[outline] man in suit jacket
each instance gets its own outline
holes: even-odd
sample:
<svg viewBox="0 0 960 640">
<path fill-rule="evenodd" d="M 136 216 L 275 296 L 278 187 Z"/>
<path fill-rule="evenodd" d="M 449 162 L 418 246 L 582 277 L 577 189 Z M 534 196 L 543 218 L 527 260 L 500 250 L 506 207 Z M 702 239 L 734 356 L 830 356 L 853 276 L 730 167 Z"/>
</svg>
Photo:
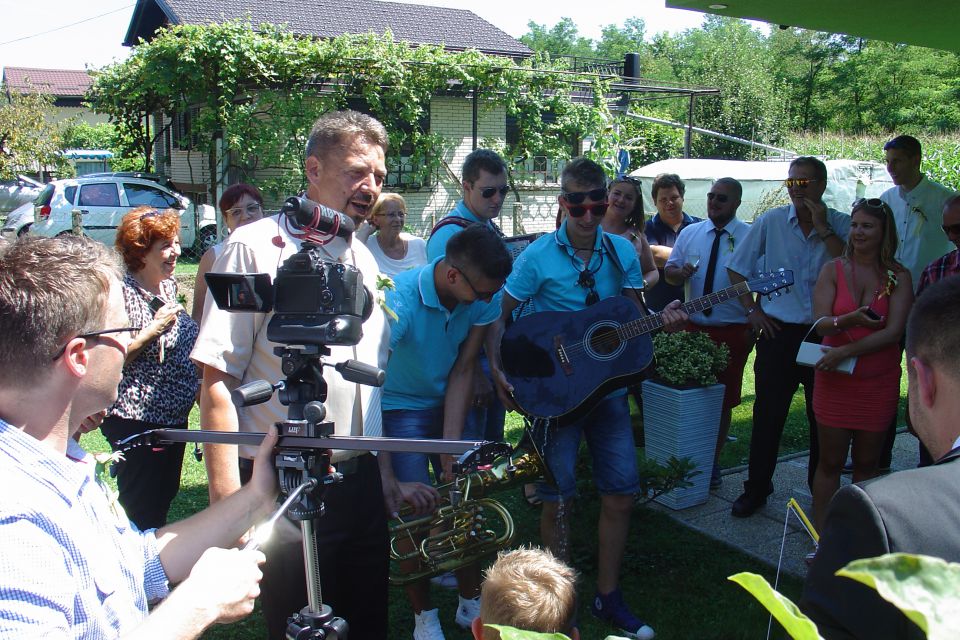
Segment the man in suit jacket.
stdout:
<svg viewBox="0 0 960 640">
<path fill-rule="evenodd" d="M 908 321 L 906 340 L 908 364 L 910 414 L 917 434 L 937 461 L 934 465 L 900 472 L 839 490 L 830 504 L 819 550 L 807 577 L 800 608 L 818 624 L 822 636 L 828 639 L 866 638 L 876 640 L 925 637 L 919 628 L 871 589 L 850 579 L 834 576 L 835 572 L 854 559 L 876 557 L 893 551 L 937 556 L 950 562 L 960 562 L 960 423 L 956 418 L 960 413 L 960 328 L 955 318 L 960 317 L 960 278 L 950 278 L 932 285 L 916 302 Z"/>
</svg>

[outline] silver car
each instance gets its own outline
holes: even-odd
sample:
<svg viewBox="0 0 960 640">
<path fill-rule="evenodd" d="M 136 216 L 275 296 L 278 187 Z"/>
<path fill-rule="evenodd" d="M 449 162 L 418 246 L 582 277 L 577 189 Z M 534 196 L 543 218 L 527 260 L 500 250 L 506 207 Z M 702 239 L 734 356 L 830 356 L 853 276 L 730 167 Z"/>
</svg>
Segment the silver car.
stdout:
<svg viewBox="0 0 960 640">
<path fill-rule="evenodd" d="M 7 217 L 0 232 L 0 236 L 8 240 L 13 240 L 22 235 L 28 232 L 34 221 L 34 207 L 33 202 L 28 202 L 13 210 Z"/>
<path fill-rule="evenodd" d="M 16 179 L 0 181 L 0 215 L 12 212 L 24 204 L 33 202 L 44 186 L 43 184 L 26 176 L 20 175 Z"/>
</svg>

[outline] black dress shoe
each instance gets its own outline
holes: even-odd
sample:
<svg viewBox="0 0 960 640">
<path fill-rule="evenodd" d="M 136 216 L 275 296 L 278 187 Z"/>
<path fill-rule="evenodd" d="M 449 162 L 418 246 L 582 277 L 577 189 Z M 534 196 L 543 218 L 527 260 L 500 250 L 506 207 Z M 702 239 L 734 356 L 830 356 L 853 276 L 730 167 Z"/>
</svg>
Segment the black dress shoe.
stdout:
<svg viewBox="0 0 960 640">
<path fill-rule="evenodd" d="M 735 517 L 743 518 L 751 516 L 759 509 L 765 505 L 767 501 L 766 497 L 759 497 L 752 495 L 748 491 L 739 496 L 733 504 L 731 510 L 731 515 Z"/>
</svg>

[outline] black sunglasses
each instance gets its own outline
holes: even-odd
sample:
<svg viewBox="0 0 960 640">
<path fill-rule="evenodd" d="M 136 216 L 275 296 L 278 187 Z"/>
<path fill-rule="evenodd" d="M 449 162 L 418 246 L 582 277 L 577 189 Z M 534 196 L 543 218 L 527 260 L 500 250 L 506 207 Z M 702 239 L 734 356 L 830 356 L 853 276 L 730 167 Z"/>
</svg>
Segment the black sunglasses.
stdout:
<svg viewBox="0 0 960 640">
<path fill-rule="evenodd" d="M 107 329 L 79 334 L 78 333 L 75 337 L 79 338 L 90 339 L 109 334 L 116 333 L 121 333 L 128 332 L 132 333 L 139 332 L 143 327 L 124 327 L 120 328 Z M 55 361 L 61 357 L 65 352 L 67 344 L 65 343 L 58 351 L 56 355 L 51 360 Z"/>
<path fill-rule="evenodd" d="M 726 194 L 721 194 L 710 192 L 707 195 L 708 200 L 711 201 L 716 199 L 719 203 L 724 204 L 728 202 L 729 198 Z"/>
<path fill-rule="evenodd" d="M 480 190 L 480 194 L 484 199 L 488 199 L 492 197 L 498 192 L 501 196 L 505 196 L 510 190 L 509 186 L 506 185 L 501 187 L 485 187 Z"/>
<path fill-rule="evenodd" d="M 628 183 L 634 186 L 639 190 L 643 183 L 638 178 L 631 176 L 622 176 L 611 180 L 608 186 L 608 189 L 612 189 L 616 185 L 622 183 Z"/>
<path fill-rule="evenodd" d="M 607 189 L 604 187 L 599 188 L 584 192 L 561 192 L 561 197 L 568 203 L 574 205 L 580 205 L 587 198 L 593 201 L 601 201 L 606 200 L 608 193 Z"/>
<path fill-rule="evenodd" d="M 485 302 L 489 302 L 505 285 L 505 281 L 495 290 L 491 292 L 485 292 L 477 290 L 474 286 L 471 281 L 462 268 L 452 263 L 449 265 L 456 269 L 461 274 L 476 298 Z"/>
<path fill-rule="evenodd" d="M 584 216 L 589 211 L 593 216 L 598 217 L 604 216 L 609 206 L 607 202 L 600 202 L 591 204 L 576 206 L 567 206 L 567 211 L 570 216 L 574 218 L 579 218 Z"/>
<path fill-rule="evenodd" d="M 955 224 L 947 225 L 940 225 L 944 233 L 949 236 L 952 235 L 960 235 L 960 222 Z"/>
<path fill-rule="evenodd" d="M 585 270 L 580 272 L 577 283 L 580 286 L 589 289 L 585 299 L 585 305 L 590 306 L 598 302 L 599 302 L 599 295 L 595 288 L 595 279 L 592 272 Z"/>
</svg>

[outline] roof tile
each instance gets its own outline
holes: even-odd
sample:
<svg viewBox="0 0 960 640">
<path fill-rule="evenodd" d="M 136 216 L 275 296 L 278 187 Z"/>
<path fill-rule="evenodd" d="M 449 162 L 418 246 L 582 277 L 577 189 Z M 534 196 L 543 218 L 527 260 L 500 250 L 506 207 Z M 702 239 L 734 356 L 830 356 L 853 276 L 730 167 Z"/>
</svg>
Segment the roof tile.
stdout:
<svg viewBox="0 0 960 640">
<path fill-rule="evenodd" d="M 528 47 L 469 10 L 372 0 L 303 0 L 296 2 L 277 0 L 165 0 L 164 4 L 173 14 L 173 22 L 183 24 L 203 24 L 248 16 L 254 25 L 262 23 L 285 24 L 296 34 L 330 38 L 347 33 L 384 33 L 388 28 L 396 41 L 407 41 L 414 44 L 434 44 L 457 50 L 474 48 L 484 52 L 513 56 L 528 56 L 533 53 Z"/>
<path fill-rule="evenodd" d="M 8 91 L 23 93 L 39 93 L 63 97 L 82 97 L 86 92 L 94 79 L 84 70 L 45 69 L 18 67 L 5 67 L 3 74 L 3 80 Z"/>
</svg>

